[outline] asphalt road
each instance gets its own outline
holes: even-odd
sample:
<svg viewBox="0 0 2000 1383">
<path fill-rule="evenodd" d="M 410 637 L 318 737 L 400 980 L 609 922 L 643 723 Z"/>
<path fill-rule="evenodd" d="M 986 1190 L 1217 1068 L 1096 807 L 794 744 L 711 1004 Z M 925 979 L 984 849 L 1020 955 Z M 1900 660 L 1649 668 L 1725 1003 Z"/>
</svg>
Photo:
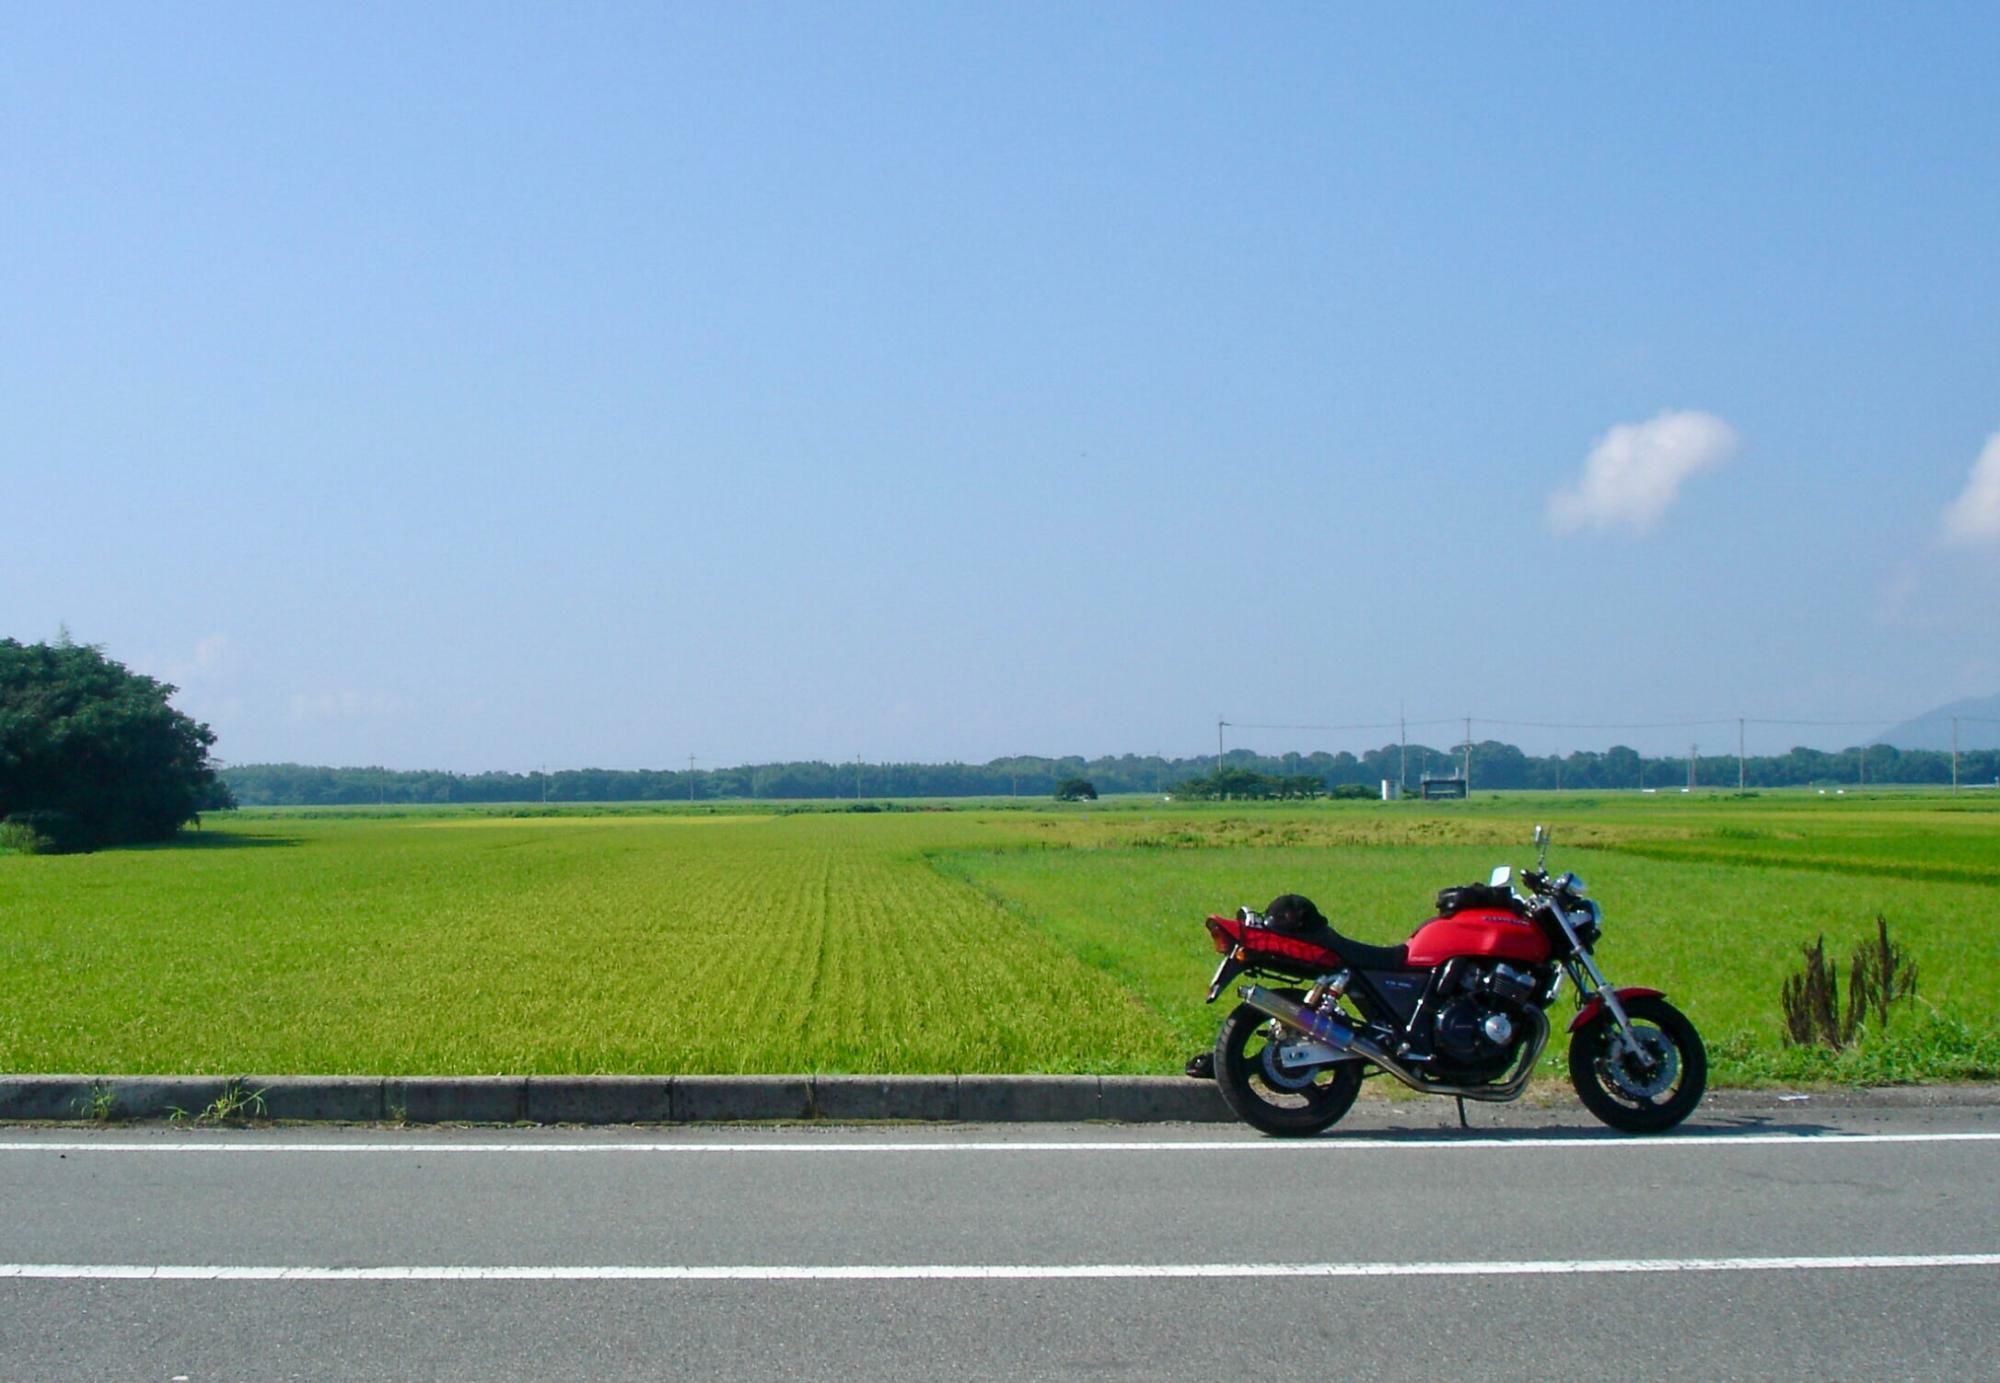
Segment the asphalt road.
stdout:
<svg viewBox="0 0 2000 1383">
<path fill-rule="evenodd" d="M 2000 1108 L 1840 1112 L 1799 1106 L 1773 1116 L 1717 1116 L 1677 1137 L 1630 1141 L 1596 1133 L 1579 1112 L 1466 1135 L 1378 1108 L 1326 1139 L 1288 1144 L 1217 1126 L 810 1127 L 647 1130 L 0 1129 L 0 1378 L 659 1377 L 1241 1377 L 1278 1370 L 1328 1375 L 1538 1377 L 1577 1371 L 1667 1377 L 1990 1376 L 2000 1339 Z"/>
</svg>

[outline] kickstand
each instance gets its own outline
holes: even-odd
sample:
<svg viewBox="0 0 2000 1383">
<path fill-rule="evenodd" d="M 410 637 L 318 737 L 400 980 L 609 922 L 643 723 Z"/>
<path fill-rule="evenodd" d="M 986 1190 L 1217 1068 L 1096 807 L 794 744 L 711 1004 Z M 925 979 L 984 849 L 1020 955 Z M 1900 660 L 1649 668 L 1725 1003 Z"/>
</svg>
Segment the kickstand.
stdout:
<svg viewBox="0 0 2000 1383">
<path fill-rule="evenodd" d="M 1465 1102 L 1463 1096 L 1456 1097 L 1459 1122 L 1462 1130 L 1469 1130 L 1469 1123 L 1466 1116 Z"/>
</svg>

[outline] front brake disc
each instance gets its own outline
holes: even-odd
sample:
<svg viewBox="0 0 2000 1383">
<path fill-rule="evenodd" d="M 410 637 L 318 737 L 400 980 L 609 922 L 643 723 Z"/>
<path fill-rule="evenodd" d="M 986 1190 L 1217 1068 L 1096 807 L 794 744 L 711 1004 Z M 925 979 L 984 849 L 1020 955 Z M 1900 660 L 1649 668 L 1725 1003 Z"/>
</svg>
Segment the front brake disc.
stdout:
<svg viewBox="0 0 2000 1383">
<path fill-rule="evenodd" d="M 1630 1051 L 1613 1050 L 1597 1063 L 1600 1073 L 1611 1088 L 1635 1101 L 1650 1101 L 1669 1090 L 1680 1073 L 1677 1049 L 1656 1027 L 1634 1024 L 1634 1036 L 1652 1059 L 1650 1068 L 1641 1068 Z"/>
</svg>

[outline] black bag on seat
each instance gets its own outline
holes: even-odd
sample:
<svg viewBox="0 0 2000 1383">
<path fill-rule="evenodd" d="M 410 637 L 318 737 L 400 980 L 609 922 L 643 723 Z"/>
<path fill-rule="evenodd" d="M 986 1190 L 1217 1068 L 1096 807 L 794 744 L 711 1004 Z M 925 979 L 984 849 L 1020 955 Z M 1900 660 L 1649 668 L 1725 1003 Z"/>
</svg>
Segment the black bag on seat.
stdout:
<svg viewBox="0 0 2000 1383">
<path fill-rule="evenodd" d="M 1475 882 L 1446 888 L 1439 891 L 1436 899 L 1438 915 L 1449 918 L 1459 912 L 1474 909 L 1493 909 L 1523 915 L 1525 911 L 1520 901 L 1507 887 Z"/>
<path fill-rule="evenodd" d="M 1330 925 L 1310 898 L 1295 894 L 1285 894 L 1273 899 L 1265 910 L 1266 924 L 1273 931 L 1296 934 L 1322 929 Z"/>
</svg>

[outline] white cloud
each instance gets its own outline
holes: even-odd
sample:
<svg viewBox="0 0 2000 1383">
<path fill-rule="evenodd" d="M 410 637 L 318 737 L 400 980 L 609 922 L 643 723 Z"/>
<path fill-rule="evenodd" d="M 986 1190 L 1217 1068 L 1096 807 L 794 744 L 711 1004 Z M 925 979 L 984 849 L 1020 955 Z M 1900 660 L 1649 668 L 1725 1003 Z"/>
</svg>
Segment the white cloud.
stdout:
<svg viewBox="0 0 2000 1383">
<path fill-rule="evenodd" d="M 291 697 L 290 708 L 293 719 L 302 721 L 405 717 L 414 713 L 417 704 L 409 698 L 344 690 L 339 692 L 313 693 L 296 693 Z"/>
<path fill-rule="evenodd" d="M 1591 448 L 1578 482 L 1552 494 L 1547 505 L 1548 525 L 1559 534 L 1624 526 L 1640 534 L 1651 529 L 1676 499 L 1682 487 L 1692 476 L 1727 462 L 1741 446 L 1738 434 L 1725 420 L 1706 412 L 1666 410 L 1647 422 L 1614 426 Z"/>
<path fill-rule="evenodd" d="M 1965 487 L 1956 500 L 1945 509 L 1942 518 L 1942 538 L 1947 544 L 1982 545 L 2000 543 L 2000 431 L 1988 438 L 1981 453 L 1974 463 Z"/>
</svg>

